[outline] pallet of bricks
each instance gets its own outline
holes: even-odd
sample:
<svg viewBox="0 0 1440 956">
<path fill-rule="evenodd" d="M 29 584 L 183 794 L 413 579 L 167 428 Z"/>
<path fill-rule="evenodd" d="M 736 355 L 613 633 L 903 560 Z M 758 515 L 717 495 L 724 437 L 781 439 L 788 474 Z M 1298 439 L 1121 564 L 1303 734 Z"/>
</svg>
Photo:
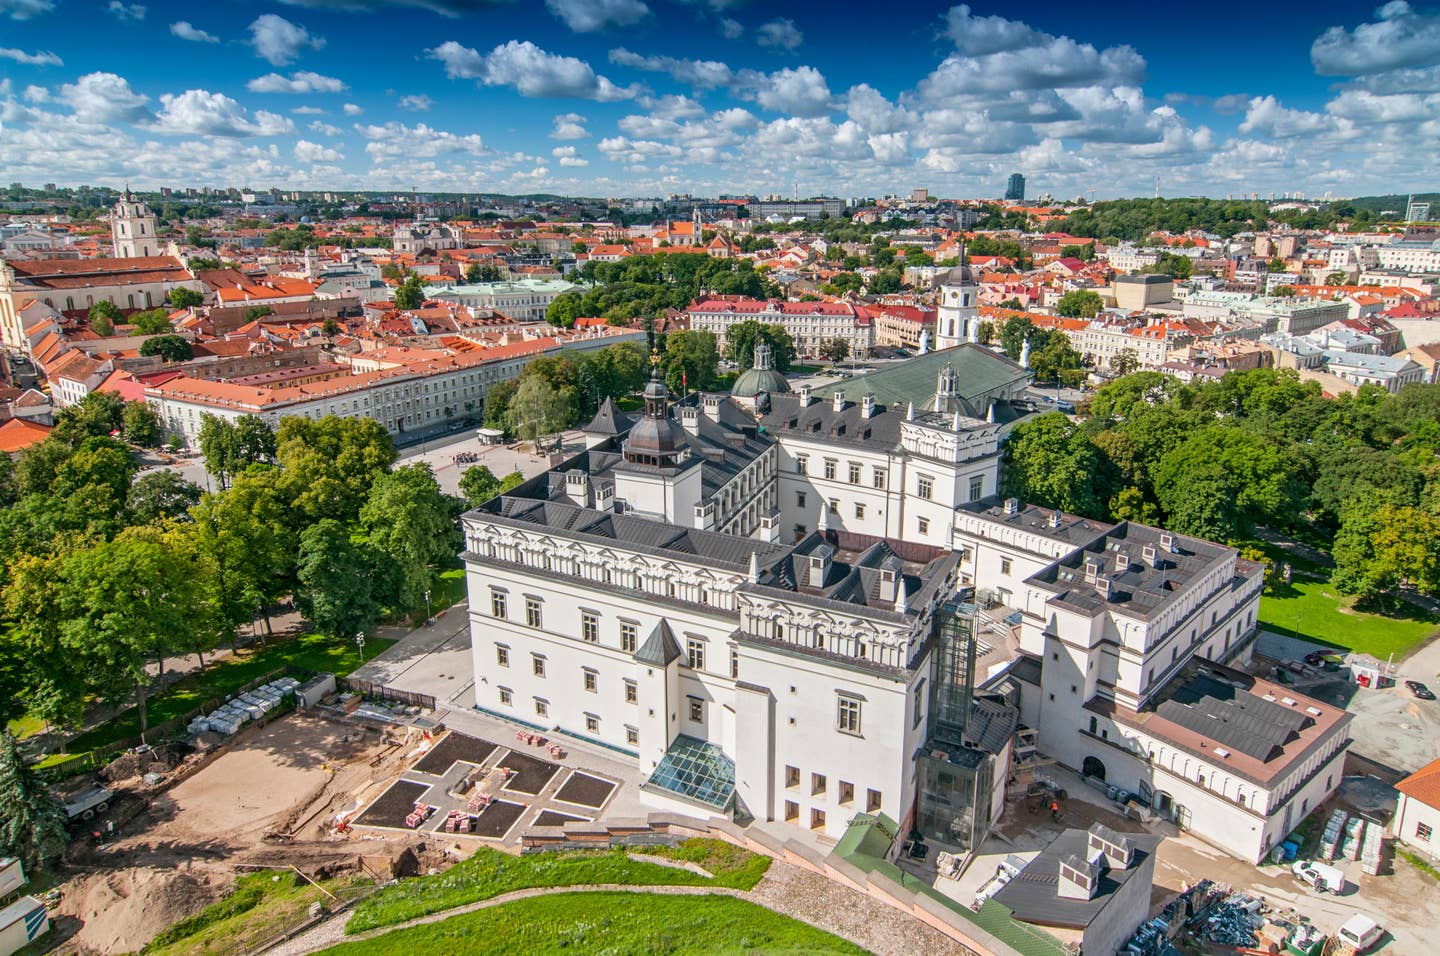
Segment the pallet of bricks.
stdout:
<svg viewBox="0 0 1440 956">
<path fill-rule="evenodd" d="M 1366 828 L 1361 855 L 1362 869 L 1366 875 L 1378 875 L 1380 869 L 1383 846 L 1383 832 L 1380 826 L 1373 822 Z"/>
<path fill-rule="evenodd" d="M 1332 813 L 1323 832 L 1319 850 L 1319 858 L 1327 862 L 1334 860 L 1344 835 L 1348 815 L 1345 810 L 1337 808 Z"/>
</svg>

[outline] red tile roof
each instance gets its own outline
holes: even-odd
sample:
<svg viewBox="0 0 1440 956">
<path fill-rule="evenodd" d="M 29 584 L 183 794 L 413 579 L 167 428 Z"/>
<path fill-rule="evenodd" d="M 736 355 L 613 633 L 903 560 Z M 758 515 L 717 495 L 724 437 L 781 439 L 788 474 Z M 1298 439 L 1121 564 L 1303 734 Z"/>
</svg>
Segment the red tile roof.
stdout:
<svg viewBox="0 0 1440 956">
<path fill-rule="evenodd" d="M 39 443 L 49 436 L 51 427 L 24 419 L 13 418 L 0 426 L 0 453 L 13 454 Z"/>
<path fill-rule="evenodd" d="M 1437 759 L 1396 783 L 1396 789 L 1407 796 L 1433 808 L 1440 809 L 1440 759 Z"/>
</svg>

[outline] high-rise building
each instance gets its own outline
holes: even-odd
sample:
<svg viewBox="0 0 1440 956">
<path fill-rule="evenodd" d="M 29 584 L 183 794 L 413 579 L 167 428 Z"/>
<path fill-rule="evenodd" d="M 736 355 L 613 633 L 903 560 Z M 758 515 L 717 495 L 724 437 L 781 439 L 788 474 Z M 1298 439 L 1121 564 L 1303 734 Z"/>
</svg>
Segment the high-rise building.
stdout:
<svg viewBox="0 0 1440 956">
<path fill-rule="evenodd" d="M 1025 197 L 1025 177 L 1021 174 L 1017 172 L 1012 174 L 1009 178 L 1004 198 L 1013 201 L 1023 201 Z"/>
</svg>

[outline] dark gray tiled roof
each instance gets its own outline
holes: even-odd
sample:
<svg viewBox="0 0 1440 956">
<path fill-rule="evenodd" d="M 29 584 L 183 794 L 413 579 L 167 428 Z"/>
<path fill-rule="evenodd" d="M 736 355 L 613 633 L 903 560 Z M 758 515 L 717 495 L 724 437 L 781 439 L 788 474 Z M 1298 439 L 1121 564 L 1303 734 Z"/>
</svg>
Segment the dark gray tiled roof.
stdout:
<svg viewBox="0 0 1440 956">
<path fill-rule="evenodd" d="M 1263 761 L 1269 761 L 1281 755 L 1286 744 L 1298 739 L 1300 731 L 1315 722 L 1308 714 L 1252 694 L 1206 675 L 1197 675 L 1178 687 L 1156 709 L 1157 715 L 1213 740 L 1220 745 Z"/>
<path fill-rule="evenodd" d="M 666 620 L 662 618 L 659 623 L 647 639 L 634 654 L 634 658 L 637 662 L 650 664 L 663 667 L 682 656 L 682 651 Z"/>
<path fill-rule="evenodd" d="M 1080 829 L 1068 829 L 1061 834 L 995 895 L 994 899 L 1010 909 L 1018 920 L 1048 925 L 1080 929 L 1089 926 L 1111 902 L 1123 885 L 1135 876 L 1163 838 L 1144 834 L 1126 834 L 1136 851 L 1131 865 L 1123 870 L 1102 867 L 1098 888 L 1092 900 L 1078 900 L 1058 896 L 1059 868 L 1063 859 L 1078 858 L 1082 872 L 1088 865 L 1088 831 Z M 1141 899 L 1148 905 L 1149 891 Z"/>
<path fill-rule="evenodd" d="M 991 496 L 975 501 L 961 504 L 957 510 L 973 514 L 992 521 L 1076 546 L 1090 543 L 1103 533 L 1114 528 L 1113 524 L 1020 502 L 1015 513 L 1005 513 L 1005 500 L 999 496 Z M 1052 516 L 1058 516 L 1058 524 L 1052 526 Z"/>
<path fill-rule="evenodd" d="M 632 424 L 630 417 L 619 412 L 616 408 L 611 398 L 607 396 L 603 401 L 591 422 L 584 426 L 583 431 L 587 433 L 615 436 L 629 430 Z"/>
</svg>

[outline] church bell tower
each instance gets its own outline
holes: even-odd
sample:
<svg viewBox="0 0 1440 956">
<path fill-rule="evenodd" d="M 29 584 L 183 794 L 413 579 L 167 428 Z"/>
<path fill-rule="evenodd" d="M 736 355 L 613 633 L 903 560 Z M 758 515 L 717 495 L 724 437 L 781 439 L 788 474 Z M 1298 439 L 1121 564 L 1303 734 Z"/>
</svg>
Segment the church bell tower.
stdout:
<svg viewBox="0 0 1440 956">
<path fill-rule="evenodd" d="M 157 236 L 157 219 L 147 205 L 134 196 L 127 183 L 125 191 L 117 201 L 111 212 L 111 225 L 114 257 L 119 258 L 149 257 L 163 254 L 161 244 Z"/>
</svg>

